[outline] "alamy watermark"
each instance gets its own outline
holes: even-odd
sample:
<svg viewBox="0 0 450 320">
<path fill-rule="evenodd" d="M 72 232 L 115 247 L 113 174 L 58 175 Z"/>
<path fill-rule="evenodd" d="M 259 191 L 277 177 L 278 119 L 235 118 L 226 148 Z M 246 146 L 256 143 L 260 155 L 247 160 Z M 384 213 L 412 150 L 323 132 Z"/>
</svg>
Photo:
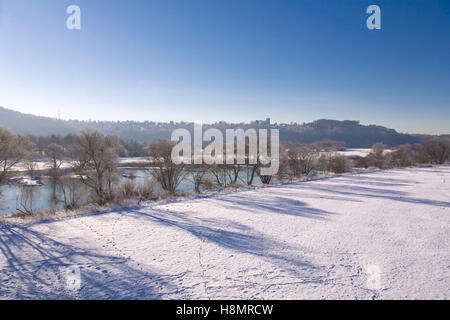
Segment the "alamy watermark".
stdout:
<svg viewBox="0 0 450 320">
<path fill-rule="evenodd" d="M 66 289 L 71 292 L 74 293 L 78 293 L 81 287 L 81 272 L 79 267 L 77 266 L 69 266 L 64 269 L 66 284 Z"/>
<path fill-rule="evenodd" d="M 380 30 L 381 28 L 381 10 L 379 6 L 375 5 L 371 5 L 367 8 L 366 12 L 367 14 L 371 14 L 368 18 L 366 22 L 366 25 L 369 30 L 375 30 L 373 29 Z"/>
<path fill-rule="evenodd" d="M 366 284 L 368 289 L 371 290 L 380 290 L 381 288 L 381 271 L 379 267 L 375 265 L 369 265 L 366 270 L 367 274 L 367 280 Z"/>
<path fill-rule="evenodd" d="M 77 5 L 71 5 L 66 9 L 66 13 L 70 15 L 66 21 L 66 25 L 67 29 L 72 30 L 81 30 L 81 8 Z M 381 8 L 377 5 L 371 5 L 366 9 L 366 13 L 370 15 L 366 21 L 366 25 L 369 30 L 381 30 Z"/>
<path fill-rule="evenodd" d="M 81 9 L 79 6 L 75 5 L 71 5 L 66 9 L 66 13 L 70 15 L 67 19 L 66 22 L 66 27 L 70 30 L 80 30 L 81 28 Z"/>
<path fill-rule="evenodd" d="M 211 165 L 221 165 L 225 164 L 230 165 L 260 165 L 261 175 L 268 176 L 277 174 L 279 169 L 279 129 L 270 129 L 270 137 L 267 129 L 249 129 L 245 131 L 242 129 L 225 129 L 225 136 L 226 138 L 224 142 L 224 135 L 221 130 L 212 128 L 208 129 L 203 134 L 203 126 L 200 124 L 194 124 L 194 138 L 191 137 L 191 132 L 186 129 L 177 129 L 172 133 L 171 140 L 179 143 L 173 147 L 171 156 L 172 162 L 176 164 Z M 210 142 L 207 146 L 203 146 L 205 142 Z"/>
</svg>

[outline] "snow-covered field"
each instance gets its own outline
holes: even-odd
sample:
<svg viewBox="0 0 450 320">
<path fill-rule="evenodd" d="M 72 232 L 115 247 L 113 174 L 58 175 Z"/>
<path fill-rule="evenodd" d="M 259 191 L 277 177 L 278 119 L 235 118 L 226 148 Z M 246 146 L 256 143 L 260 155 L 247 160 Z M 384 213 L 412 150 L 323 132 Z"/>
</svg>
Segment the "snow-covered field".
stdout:
<svg viewBox="0 0 450 320">
<path fill-rule="evenodd" d="M 119 211 L 98 213 L 87 216 L 32 225 L 0 228 L 0 297 L 6 298 L 169 299 L 412 299 L 420 298 L 448 299 L 450 295 L 450 165 L 432 168 L 402 169 L 351 175 L 283 185 L 162 204 L 151 204 Z M 77 277 L 67 275 L 67 271 L 81 272 L 81 287 L 79 291 L 66 281 Z"/>
</svg>

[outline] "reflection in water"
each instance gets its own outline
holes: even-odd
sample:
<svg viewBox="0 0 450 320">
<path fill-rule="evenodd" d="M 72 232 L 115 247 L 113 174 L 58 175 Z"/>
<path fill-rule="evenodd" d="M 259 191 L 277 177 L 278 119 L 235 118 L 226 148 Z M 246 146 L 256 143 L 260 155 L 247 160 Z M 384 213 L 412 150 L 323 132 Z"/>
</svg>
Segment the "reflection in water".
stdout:
<svg viewBox="0 0 450 320">
<path fill-rule="evenodd" d="M 56 210 L 63 210 L 65 207 L 61 199 L 65 199 L 60 188 L 50 179 L 43 179 L 44 186 L 22 186 L 14 184 L 9 184 L 0 186 L 0 215 L 17 212 L 23 212 L 28 214 L 31 212 L 38 212 Z M 71 179 L 75 182 L 81 184 L 74 179 Z M 70 192 L 67 197 L 70 199 Z"/>
<path fill-rule="evenodd" d="M 30 215 L 34 213 L 34 208 L 33 204 L 36 191 L 35 187 L 29 186 L 21 186 L 20 189 L 20 197 L 18 202 L 16 206 L 16 210 L 25 214 L 29 214 Z"/>
<path fill-rule="evenodd" d="M 76 209 L 86 203 L 90 200 L 90 192 L 87 187 L 75 178 L 64 177 L 56 180 L 52 179 L 51 183 L 52 185 L 53 191 L 51 199 L 53 205 L 57 208 L 61 208 L 71 210 Z"/>
<path fill-rule="evenodd" d="M 63 177 L 60 181 L 50 178 L 43 178 L 42 181 L 45 185 L 41 186 L 28 187 L 11 184 L 0 186 L 0 215 L 12 213 L 21 211 L 26 213 L 31 212 L 37 213 L 38 212 L 69 209 L 75 209 L 89 202 L 90 198 L 90 193 L 87 187 L 76 178 Z M 126 170 L 122 181 L 129 181 L 129 177 L 133 177 L 133 184 L 142 186 L 152 176 L 148 170 Z M 195 184 L 191 177 L 182 181 L 177 190 L 180 192 L 189 191 L 195 192 Z M 240 182 L 245 181 L 246 175 L 245 171 L 240 172 Z M 259 177 L 255 177 L 254 184 L 261 183 Z M 156 192 L 161 192 L 160 186 Z M 209 180 L 214 181 L 213 176 Z"/>
<path fill-rule="evenodd" d="M 49 182 L 51 191 L 50 199 L 50 203 L 52 203 L 56 206 L 58 202 L 57 189 L 57 178 L 51 177 L 48 182 Z"/>
<path fill-rule="evenodd" d="M 90 192 L 86 186 L 77 178 L 68 177 L 64 177 L 59 180 L 54 178 L 43 178 L 42 181 L 45 185 L 41 186 L 26 187 L 15 184 L 6 184 L 0 186 L 0 215 L 18 212 L 37 212 L 58 210 L 71 209 L 75 209 L 85 204 L 90 201 Z M 149 172 L 145 170 L 134 170 L 133 173 L 137 178 L 132 181 L 137 184 L 142 184 L 145 180 L 149 178 Z M 190 186 L 186 185 L 184 190 L 190 190 Z M 122 179 L 128 180 L 126 177 Z"/>
</svg>

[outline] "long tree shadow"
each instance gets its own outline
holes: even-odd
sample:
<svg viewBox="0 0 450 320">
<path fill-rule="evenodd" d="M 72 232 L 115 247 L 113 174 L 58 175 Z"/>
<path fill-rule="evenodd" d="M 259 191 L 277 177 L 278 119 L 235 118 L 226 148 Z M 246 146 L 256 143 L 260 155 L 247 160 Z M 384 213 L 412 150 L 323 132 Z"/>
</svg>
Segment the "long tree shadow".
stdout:
<svg viewBox="0 0 450 320">
<path fill-rule="evenodd" d="M 277 194 L 279 194 L 285 197 L 295 198 L 310 199 L 335 200 L 334 201 L 358 202 L 363 202 L 362 200 L 351 197 L 344 196 L 338 195 L 334 195 L 319 193 L 308 193 L 304 192 L 304 189 L 281 188 L 277 190 Z M 327 214 L 335 214 L 330 212 Z"/>
<path fill-rule="evenodd" d="M 440 207 L 450 207 L 450 202 L 428 199 L 418 198 L 409 196 L 409 193 L 404 191 L 385 189 L 373 188 L 351 185 L 322 184 L 309 184 L 309 185 L 301 187 L 310 190 L 314 190 L 326 193 L 337 194 L 354 197 L 370 198 L 390 200 L 408 203 L 428 205 Z"/>
<path fill-rule="evenodd" d="M 251 197 L 235 194 L 231 196 L 224 196 L 214 199 L 217 201 L 223 202 L 222 206 L 228 208 L 242 210 L 248 212 L 272 214 L 278 214 L 302 217 L 307 218 L 324 219 L 328 216 L 335 213 L 332 212 L 310 207 L 306 202 L 301 201 L 288 197 L 266 195 L 262 200 L 260 197 Z"/>
<path fill-rule="evenodd" d="M 267 235 L 257 231 L 247 226 L 243 226 L 224 219 L 208 219 L 200 218 L 186 212 L 181 213 L 169 210 L 162 210 L 146 208 L 145 211 L 138 207 L 124 209 L 123 213 L 158 223 L 162 225 L 172 227 L 187 232 L 200 240 L 212 243 L 217 245 L 234 251 L 259 257 L 290 273 L 294 276 L 302 278 L 311 274 L 310 271 L 321 269 L 304 259 L 302 248 L 289 246 L 274 239 Z"/>
<path fill-rule="evenodd" d="M 332 182 L 340 183 L 343 182 L 363 184 L 366 185 L 380 187 L 402 187 L 409 186 L 413 184 L 417 184 L 414 182 L 398 182 L 382 181 L 385 179 L 374 179 L 367 177 L 356 177 L 350 176 L 352 177 L 341 177 Z"/>
<path fill-rule="evenodd" d="M 68 244 L 56 241 L 48 236 L 24 226 L 0 226 L 0 297 L 16 299 L 161 299 L 165 294 L 180 291 L 172 282 L 177 276 L 168 276 L 136 269 L 130 266 L 129 260 L 124 258 L 99 254 L 89 250 L 80 249 Z M 80 269 L 81 279 L 81 286 L 79 291 L 73 291 L 68 287 L 66 273 L 68 266 L 75 266 Z"/>
<path fill-rule="evenodd" d="M 414 168 L 414 172 L 427 173 L 447 174 L 450 174 L 450 166 L 441 166 L 437 167 L 426 167 L 418 169 L 419 168 Z"/>
</svg>

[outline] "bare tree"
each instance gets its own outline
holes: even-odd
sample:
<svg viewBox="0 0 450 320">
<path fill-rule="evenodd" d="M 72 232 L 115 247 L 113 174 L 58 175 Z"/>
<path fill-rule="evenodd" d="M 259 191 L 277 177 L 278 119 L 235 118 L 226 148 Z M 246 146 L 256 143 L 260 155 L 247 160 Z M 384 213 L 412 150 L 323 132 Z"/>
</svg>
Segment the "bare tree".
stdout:
<svg viewBox="0 0 450 320">
<path fill-rule="evenodd" d="M 33 205 L 34 199 L 35 187 L 31 186 L 23 186 L 21 187 L 20 198 L 17 203 L 16 206 L 16 210 L 26 215 L 33 215 L 34 211 L 34 203 Z"/>
<path fill-rule="evenodd" d="M 206 166 L 202 165 L 195 165 L 194 167 L 189 169 L 189 171 L 192 181 L 194 184 L 194 189 L 196 193 L 200 193 L 201 192 L 201 188 L 205 183 L 208 172 L 208 168 Z"/>
<path fill-rule="evenodd" d="M 55 143 L 51 143 L 45 150 L 45 152 L 46 156 L 50 158 L 51 163 L 50 172 L 51 176 L 56 178 L 60 176 L 60 170 L 64 160 L 65 156 L 65 152 L 64 147 L 60 145 Z"/>
<path fill-rule="evenodd" d="M 438 140 L 429 140 L 423 143 L 422 151 L 424 158 L 424 160 L 430 163 L 437 164 L 443 164 L 450 159 L 450 138 L 443 138 Z"/>
<path fill-rule="evenodd" d="M 147 149 L 147 154 L 150 158 L 152 167 L 151 173 L 156 180 L 160 183 L 163 190 L 174 193 L 186 174 L 185 168 L 185 164 L 175 164 L 172 160 L 172 150 L 176 143 L 176 142 L 165 140 L 160 140 L 152 143 Z"/>
<path fill-rule="evenodd" d="M 324 172 L 329 171 L 329 165 L 331 160 L 333 156 L 333 153 L 331 152 L 322 152 L 320 156 L 317 161 L 317 169 L 320 171 Z"/>
<path fill-rule="evenodd" d="M 388 162 L 385 155 L 385 151 L 386 145 L 382 143 L 376 143 L 372 148 L 371 152 L 365 157 L 359 160 L 359 165 L 365 167 L 365 168 L 372 167 L 376 167 L 380 169 L 384 169 L 386 164 Z"/>
<path fill-rule="evenodd" d="M 208 166 L 208 170 L 214 178 L 217 185 L 221 187 L 225 187 L 230 184 L 231 184 L 232 181 L 230 180 L 229 171 L 228 173 L 229 168 L 224 164 L 214 164 Z"/>
<path fill-rule="evenodd" d="M 273 176 L 271 175 L 265 175 L 261 174 L 261 171 L 259 166 L 256 171 L 258 176 L 263 184 L 270 184 L 272 182 Z"/>
<path fill-rule="evenodd" d="M 24 164 L 27 170 L 27 172 L 30 177 L 34 177 L 36 172 L 36 162 L 33 156 L 34 155 L 30 155 L 24 160 Z"/>
<path fill-rule="evenodd" d="M 34 146 L 33 144 L 27 137 L 14 135 L 9 130 L 4 128 L 0 128 L 0 185 L 4 182 L 12 168 L 17 164 L 26 158 L 30 153 Z"/>
<path fill-rule="evenodd" d="M 415 152 L 413 148 L 410 144 L 404 144 L 396 148 L 391 152 L 391 156 L 390 160 L 392 165 L 395 167 L 405 167 L 412 166 L 414 165 L 416 161 L 416 157 Z"/>
<path fill-rule="evenodd" d="M 280 159 L 279 164 L 279 170 L 276 176 L 279 181 L 281 181 L 286 177 L 290 177 L 289 170 L 289 164 L 288 149 L 286 145 L 282 144 L 280 144 L 280 148 L 279 155 Z"/>
<path fill-rule="evenodd" d="M 222 164 L 217 164 L 209 165 L 208 169 L 211 174 L 215 179 L 218 186 L 224 187 L 236 184 L 238 180 L 247 185 L 252 185 L 255 177 L 258 164 L 249 164 L 248 157 L 248 146 L 246 146 L 245 164 L 240 164 L 236 163 L 236 157 L 234 157 L 234 163 L 225 163 L 226 156 L 226 152 L 224 149 L 224 159 Z"/>
<path fill-rule="evenodd" d="M 56 203 L 63 203 L 65 210 L 73 210 L 78 208 L 82 205 L 82 201 L 84 194 L 85 196 L 86 191 L 77 179 L 69 176 L 63 176 L 58 178 L 55 185 L 56 189 L 54 190 L 59 190 L 59 196 L 57 197 L 55 191 L 54 199 Z"/>
<path fill-rule="evenodd" d="M 74 168 L 75 171 L 85 185 L 95 192 L 95 200 L 100 206 L 113 199 L 113 183 L 119 179 L 117 167 L 119 159 L 119 155 L 125 151 L 118 138 L 113 136 L 105 136 L 97 131 L 89 130 L 83 132 L 75 147 L 78 154 L 78 158 Z"/>
<path fill-rule="evenodd" d="M 318 157 L 318 153 L 313 147 L 306 145 L 298 145 L 288 149 L 288 155 L 289 166 L 293 175 L 296 177 L 303 175 L 307 175 L 314 169 L 315 163 Z"/>
<path fill-rule="evenodd" d="M 45 148 L 44 153 L 50 160 L 50 175 L 53 189 L 52 191 L 51 200 L 56 204 L 62 203 L 66 211 L 67 210 L 73 210 L 79 208 L 81 205 L 81 200 L 86 190 L 81 187 L 79 180 L 78 180 L 70 176 L 63 175 L 61 168 L 65 160 L 67 160 L 67 153 L 64 147 L 56 143 L 51 143 Z"/>
<path fill-rule="evenodd" d="M 335 154 L 335 155 L 330 157 L 328 165 L 328 170 L 331 172 L 339 174 L 342 173 L 350 171 L 350 164 L 347 157 L 343 155 Z"/>
<path fill-rule="evenodd" d="M 260 171 L 260 165 L 259 160 L 257 164 L 246 164 L 245 167 L 245 179 L 241 179 L 246 185 L 251 186 L 253 183 L 254 179 L 257 174 L 258 171 Z"/>
</svg>

